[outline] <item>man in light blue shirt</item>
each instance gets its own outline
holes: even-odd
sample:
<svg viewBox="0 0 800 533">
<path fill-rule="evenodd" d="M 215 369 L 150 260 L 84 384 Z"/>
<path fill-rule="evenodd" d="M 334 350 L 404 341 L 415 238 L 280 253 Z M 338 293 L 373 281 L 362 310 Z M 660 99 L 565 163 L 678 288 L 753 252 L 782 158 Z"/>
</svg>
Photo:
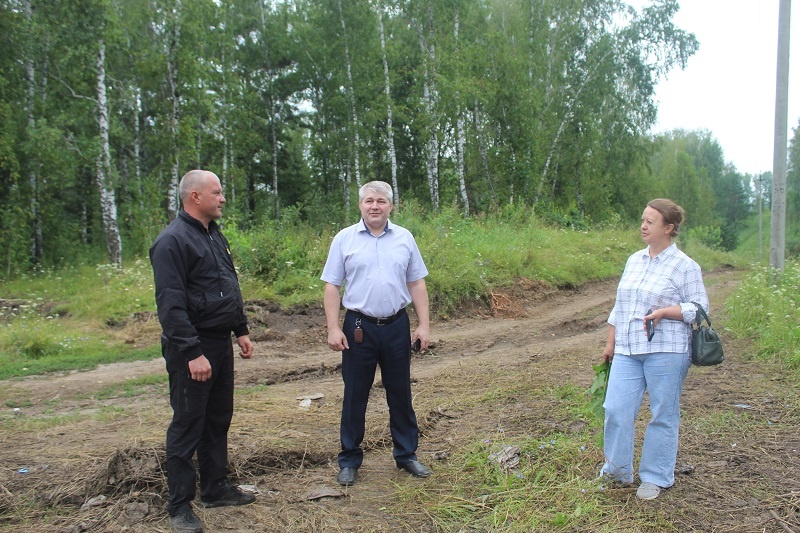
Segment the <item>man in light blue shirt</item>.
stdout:
<svg viewBox="0 0 800 533">
<path fill-rule="evenodd" d="M 344 383 L 344 394 L 340 429 L 341 451 L 338 457 L 340 471 L 336 480 L 346 487 L 354 484 L 363 459 L 361 444 L 364 438 L 366 409 L 377 366 L 380 367 L 390 413 L 390 428 L 394 447 L 393 454 L 397 467 L 407 471 L 416 477 L 429 477 L 430 471 L 417 460 L 418 426 L 412 403 L 410 372 L 411 345 L 418 342 L 419 350 L 427 349 L 429 342 L 429 301 L 424 278 L 428 273 L 412 234 L 406 229 L 391 223 L 388 219 L 393 207 L 391 187 L 386 182 L 374 181 L 362 186 L 359 191 L 359 207 L 363 218 L 358 223 L 342 230 L 334 237 L 321 278 L 325 283 L 324 303 L 328 332 L 328 345 L 333 351 L 342 351 L 342 375 Z M 406 305 L 414 305 L 419 324 L 411 336 Z M 339 327 L 340 302 L 347 309 L 343 325 Z M 340 287 L 345 284 L 344 297 L 340 299 Z"/>
</svg>

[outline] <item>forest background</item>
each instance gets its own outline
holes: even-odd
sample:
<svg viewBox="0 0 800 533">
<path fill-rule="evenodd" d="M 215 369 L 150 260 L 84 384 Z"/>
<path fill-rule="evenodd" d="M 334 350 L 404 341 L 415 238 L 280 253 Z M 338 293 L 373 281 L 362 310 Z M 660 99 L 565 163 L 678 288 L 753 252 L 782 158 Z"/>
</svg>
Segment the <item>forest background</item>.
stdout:
<svg viewBox="0 0 800 533">
<path fill-rule="evenodd" d="M 324 345 L 323 327 L 306 328 L 319 314 L 322 268 L 333 233 L 358 219 L 357 186 L 375 178 L 392 183 L 397 207 L 391 218 L 414 232 L 431 273 L 427 280 L 437 321 L 521 302 L 529 295 L 605 283 L 600 300 L 569 314 L 581 328 L 603 327 L 612 280 L 641 241 L 635 228 L 647 200 L 667 196 L 687 208 L 687 221 L 678 245 L 701 264 L 717 292 L 712 318 L 725 338 L 728 360 L 717 383 L 694 414 L 696 434 L 726 445 L 754 435 L 752 462 L 752 485 L 735 469 L 719 492 L 742 500 L 743 512 L 731 515 L 734 500 L 697 499 L 695 489 L 677 498 L 708 523 L 742 525 L 754 506 L 747 498 L 764 492 L 760 512 L 774 511 L 779 493 L 786 496 L 794 463 L 774 459 L 796 457 L 797 371 L 800 367 L 800 262 L 800 126 L 790 143 L 787 197 L 787 269 L 778 284 L 767 267 L 753 266 L 769 238 L 771 176 L 740 174 L 709 131 L 677 131 L 655 136 L 648 133 L 656 120 L 655 82 L 689 61 L 702 43 L 672 23 L 679 6 L 675 0 L 657 0 L 638 13 L 613 0 L 0 0 L 0 239 L 0 379 L 4 379 L 0 430 L 26 444 L 4 462 L 0 519 L 25 531 L 59 521 L 87 521 L 79 507 L 87 498 L 74 473 L 94 470 L 73 463 L 57 473 L 51 450 L 64 450 L 65 434 L 77 438 L 64 455 L 85 457 L 85 439 L 95 437 L 100 453 L 127 445 L 125 427 L 158 428 L 164 414 L 144 423 L 129 396 L 144 396 L 164 409 L 166 379 L 163 368 L 133 380 L 64 389 L 94 411 L 100 398 L 113 397 L 120 403 L 98 413 L 120 425 L 74 426 L 95 415 L 76 412 L 56 378 L 105 363 L 159 359 L 160 348 L 147 247 L 178 210 L 177 183 L 183 172 L 200 166 L 220 175 L 227 201 L 222 221 L 236 260 L 250 316 L 258 316 L 264 355 L 282 354 L 282 342 L 303 358 Z M 665 520 L 648 513 L 634 523 L 601 489 L 584 506 L 585 487 L 572 483 L 540 484 L 541 463 L 534 463 L 521 479 L 465 475 L 463 465 L 488 465 L 484 436 L 467 435 L 452 477 L 436 473 L 460 495 L 453 505 L 439 503 L 440 486 L 395 500 L 423 502 L 441 524 L 492 524 L 527 509 L 521 528 L 537 522 L 580 529 L 589 519 L 661 530 Z M 518 407 L 517 397 L 545 399 L 539 411 L 519 411 L 523 427 L 555 405 L 582 413 L 590 400 L 576 382 L 520 380 L 517 365 L 499 387 L 494 372 L 467 372 L 486 376 L 486 387 L 461 379 L 481 396 L 465 396 L 466 405 L 492 404 L 484 416 L 506 439 L 510 426 L 499 427 L 495 405 Z M 586 447 L 585 470 L 594 478 L 600 450 L 583 431 L 566 437 L 569 453 L 542 456 L 555 472 L 572 474 L 573 458 Z M 595 347 L 581 338 L 582 350 L 557 349 L 558 365 L 527 353 L 535 337 L 513 337 L 522 343 L 528 363 L 561 370 L 566 352 L 577 370 Z M 276 415 L 262 360 L 242 391 Z M 522 446 L 536 451 L 555 443 L 551 427 Z M 773 405 L 753 416 L 728 412 L 746 398 L 751 405 Z M 779 366 L 737 366 L 739 356 L 779 360 Z M 59 484 L 76 491 L 71 500 L 41 499 Z M 534 334 L 549 340 L 574 321 L 552 323 Z M 761 391 L 761 374 L 776 392 L 740 397 L 740 390 Z M 45 376 L 26 393 L 16 386 L 35 374 Z M 449 348 L 455 357 L 476 351 L 472 342 Z M 305 344 L 292 334 L 284 339 L 280 319 L 288 330 L 304 329 Z M 796 497 L 786 505 L 780 516 L 796 517 Z M 117 515 L 98 507 L 98 527 Z M 764 442 L 786 444 L 770 454 L 761 454 Z M 676 506 L 676 530 L 683 530 L 684 507 Z M 475 327 L 482 347 L 486 321 L 475 319 Z M 486 494 L 498 494 L 501 505 L 487 504 Z M 44 469 L 26 468 L 39 454 Z M 710 440 L 695 440 L 697 450 L 707 451 Z M 142 530 L 165 517 L 152 513 Z M 44 382 L 54 387 L 53 395 L 41 396 Z M 297 437 L 300 458 L 309 439 Z M 295 402 L 285 416 L 298 419 Z"/>
<path fill-rule="evenodd" d="M 325 231 L 357 220 L 357 186 L 376 178 L 393 184 L 396 203 L 432 215 L 447 207 L 474 218 L 512 208 L 529 210 L 542 220 L 579 229 L 637 220 L 647 199 L 670 196 L 687 209 L 687 227 L 710 246 L 735 249 L 742 220 L 752 213 L 762 192 L 769 208 L 770 174 L 744 175 L 726 161 L 720 145 L 708 131 L 678 131 L 656 136 L 647 134 L 656 119 L 655 83 L 672 69 L 683 67 L 701 43 L 671 22 L 680 5 L 675 0 L 658 0 L 638 12 L 617 0 L 289 0 L 283 1 L 237 0 L 62 0 L 0 0 L 0 196 L 1 278 L 43 268 L 104 263 L 119 265 L 144 255 L 155 236 L 178 211 L 177 182 L 186 170 L 199 167 L 215 171 L 221 177 L 227 201 L 224 221 L 229 229 L 259 233 L 289 222 Z M 800 149 L 795 128 L 790 151 L 787 254 L 800 250 Z"/>
</svg>

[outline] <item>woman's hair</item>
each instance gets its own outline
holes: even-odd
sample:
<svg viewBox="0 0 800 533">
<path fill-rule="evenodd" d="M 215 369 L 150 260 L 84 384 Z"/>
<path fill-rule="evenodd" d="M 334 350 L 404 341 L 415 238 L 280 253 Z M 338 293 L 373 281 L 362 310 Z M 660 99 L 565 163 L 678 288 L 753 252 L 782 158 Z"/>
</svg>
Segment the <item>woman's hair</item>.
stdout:
<svg viewBox="0 0 800 533">
<path fill-rule="evenodd" d="M 381 181 L 372 181 L 363 185 L 359 190 L 359 201 L 363 200 L 367 190 L 372 191 L 372 192 L 385 195 L 389 201 L 389 203 L 393 203 L 393 192 L 392 188 L 388 183 Z"/>
<path fill-rule="evenodd" d="M 684 220 L 685 212 L 683 208 L 671 200 L 663 198 L 658 198 L 648 202 L 647 206 L 652 208 L 659 212 L 663 217 L 666 224 L 673 224 L 674 226 L 673 230 L 670 235 L 670 237 L 676 237 L 680 232 L 680 226 Z"/>
</svg>

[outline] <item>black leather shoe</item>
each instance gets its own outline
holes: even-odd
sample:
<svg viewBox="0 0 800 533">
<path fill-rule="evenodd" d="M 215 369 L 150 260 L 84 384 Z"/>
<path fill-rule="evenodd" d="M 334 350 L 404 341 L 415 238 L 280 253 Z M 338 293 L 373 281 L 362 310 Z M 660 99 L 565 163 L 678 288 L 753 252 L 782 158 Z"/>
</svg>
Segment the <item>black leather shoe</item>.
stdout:
<svg viewBox="0 0 800 533">
<path fill-rule="evenodd" d="M 232 485 L 228 485 L 221 491 L 220 495 L 212 500 L 201 500 L 202 507 L 209 508 L 227 506 L 234 506 L 250 504 L 254 502 L 256 498 L 254 494 L 242 491 L 240 488 Z"/>
<path fill-rule="evenodd" d="M 425 478 L 431 476 L 431 471 L 417 460 L 411 460 L 408 462 L 403 464 L 399 463 L 396 463 L 398 469 L 402 469 L 410 473 L 415 477 Z"/>
<path fill-rule="evenodd" d="M 337 476 L 337 481 L 340 485 L 345 486 L 352 486 L 355 482 L 357 475 L 357 469 L 352 467 L 342 467 Z"/>
</svg>

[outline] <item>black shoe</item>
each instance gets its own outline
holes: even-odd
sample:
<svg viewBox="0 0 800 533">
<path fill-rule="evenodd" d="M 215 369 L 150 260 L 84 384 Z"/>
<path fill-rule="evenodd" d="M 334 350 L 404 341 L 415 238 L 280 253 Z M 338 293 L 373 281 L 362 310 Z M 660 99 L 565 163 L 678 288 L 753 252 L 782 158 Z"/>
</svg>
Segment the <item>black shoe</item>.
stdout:
<svg viewBox="0 0 800 533">
<path fill-rule="evenodd" d="M 205 530 L 202 522 L 193 511 L 190 506 L 186 505 L 181 508 L 176 515 L 170 516 L 169 521 L 175 532 L 180 533 L 201 533 Z"/>
<path fill-rule="evenodd" d="M 234 506 L 250 504 L 254 502 L 256 498 L 254 494 L 248 492 L 244 492 L 238 487 L 231 485 L 227 485 L 220 493 L 218 497 L 209 501 L 201 500 L 203 507 L 208 508 L 226 506 Z"/>
<path fill-rule="evenodd" d="M 342 467 L 339 472 L 337 476 L 337 481 L 340 485 L 345 486 L 352 486 L 355 482 L 357 475 L 357 469 L 352 467 Z"/>
<path fill-rule="evenodd" d="M 411 460 L 403 464 L 399 463 L 395 463 L 398 469 L 402 469 L 410 473 L 415 477 L 425 478 L 431 476 L 431 471 L 417 460 Z"/>
</svg>

